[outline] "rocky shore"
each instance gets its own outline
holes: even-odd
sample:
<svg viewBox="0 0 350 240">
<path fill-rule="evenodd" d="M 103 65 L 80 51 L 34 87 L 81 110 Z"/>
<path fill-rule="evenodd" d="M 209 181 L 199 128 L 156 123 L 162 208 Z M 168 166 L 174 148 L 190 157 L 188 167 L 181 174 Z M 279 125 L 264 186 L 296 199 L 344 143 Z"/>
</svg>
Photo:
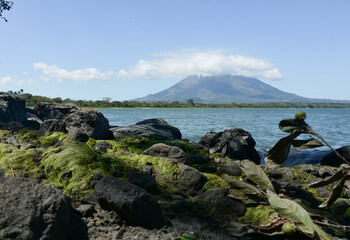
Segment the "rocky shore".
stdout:
<svg viewBox="0 0 350 240">
<path fill-rule="evenodd" d="M 148 119 L 128 126 L 112 127 L 104 116 L 95 109 L 80 108 L 70 105 L 39 103 L 32 109 L 27 108 L 21 99 L 0 95 L 0 239 L 182 239 L 186 240 L 203 239 L 350 239 L 350 182 L 345 178 L 339 197 L 331 206 L 319 207 L 332 193 L 332 189 L 338 185 L 333 182 L 321 187 L 313 188 L 309 184 L 331 178 L 347 166 L 333 153 L 323 157 L 319 166 L 301 164 L 289 167 L 260 165 L 260 157 L 255 148 L 255 141 L 249 132 L 238 128 L 208 133 L 197 143 L 183 139 L 180 130 L 161 119 Z M 340 154 L 350 161 L 350 147 L 345 146 L 340 149 Z M 311 218 L 299 215 L 291 216 L 290 212 L 308 214 Z M 279 203 L 285 203 L 289 206 L 281 210 Z"/>
</svg>

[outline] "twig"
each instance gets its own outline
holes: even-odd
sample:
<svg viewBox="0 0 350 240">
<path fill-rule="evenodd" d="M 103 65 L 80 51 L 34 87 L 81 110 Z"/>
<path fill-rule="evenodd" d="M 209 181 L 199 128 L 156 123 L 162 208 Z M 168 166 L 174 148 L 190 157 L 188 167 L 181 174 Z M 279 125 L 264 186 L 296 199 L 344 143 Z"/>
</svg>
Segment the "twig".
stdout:
<svg viewBox="0 0 350 240">
<path fill-rule="evenodd" d="M 16 177 L 15 176 L 13 168 L 9 162 L 10 169 L 11 167 L 12 177 Z"/>
<path fill-rule="evenodd" d="M 321 225 L 329 226 L 337 228 L 350 229 L 350 226 L 336 224 L 326 223 L 321 221 L 313 220 L 313 222 Z"/>
<path fill-rule="evenodd" d="M 306 131 L 316 136 L 328 146 L 334 153 L 346 163 L 349 165 L 350 165 L 350 162 L 347 160 L 341 155 L 333 148 L 324 140 L 326 139 L 322 139 L 324 138 L 318 134 L 312 130 L 312 129 L 308 127 Z"/>
</svg>

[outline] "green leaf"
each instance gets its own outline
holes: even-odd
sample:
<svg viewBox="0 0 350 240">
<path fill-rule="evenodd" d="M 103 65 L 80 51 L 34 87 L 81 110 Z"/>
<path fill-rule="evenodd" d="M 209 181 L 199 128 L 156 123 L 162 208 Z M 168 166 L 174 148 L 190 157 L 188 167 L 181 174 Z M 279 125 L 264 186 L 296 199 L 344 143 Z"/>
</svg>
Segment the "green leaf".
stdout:
<svg viewBox="0 0 350 240">
<path fill-rule="evenodd" d="M 308 212 L 300 205 L 294 201 L 288 199 L 284 199 L 280 198 L 277 194 L 269 190 L 267 190 L 267 192 L 268 200 L 271 206 L 280 216 L 299 224 L 306 230 L 306 232 L 312 235 L 314 234 L 315 230 L 314 224 Z"/>
<path fill-rule="evenodd" d="M 180 236 L 178 237 L 177 238 L 177 239 L 184 240 L 199 240 L 196 238 L 185 236 Z"/>
<path fill-rule="evenodd" d="M 322 228 L 321 228 L 316 224 L 314 224 L 314 227 L 317 234 L 320 240 L 334 240 L 334 238 L 329 235 L 325 232 L 324 232 Z"/>
<path fill-rule="evenodd" d="M 342 179 L 333 189 L 329 198 L 326 199 L 319 207 L 321 208 L 329 206 L 335 202 L 338 199 L 342 193 L 344 188 L 345 181 L 350 179 L 350 175 L 347 175 L 342 178 Z"/>
<path fill-rule="evenodd" d="M 278 164 L 282 164 L 287 158 L 289 153 L 292 141 L 303 132 L 297 131 L 285 137 L 280 139 L 274 146 L 274 147 L 269 150 L 266 154 L 266 158 L 271 161 Z"/>
<path fill-rule="evenodd" d="M 308 125 L 305 123 L 304 119 L 285 119 L 281 121 L 280 120 L 279 127 L 280 129 L 285 132 L 291 133 L 295 131 L 305 131 Z"/>
<path fill-rule="evenodd" d="M 344 168 L 346 169 L 342 169 L 337 172 L 331 177 L 325 180 L 320 181 L 313 183 L 310 184 L 309 187 L 316 188 L 328 185 L 329 184 L 337 181 L 341 179 L 348 173 L 350 169 L 348 168 Z"/>
<path fill-rule="evenodd" d="M 312 138 L 311 139 L 305 140 L 294 140 L 291 142 L 294 148 L 302 150 L 305 149 L 311 149 L 320 147 L 324 146 L 319 140 Z"/>
<path fill-rule="evenodd" d="M 232 236 L 236 237 L 240 237 L 246 234 L 252 233 L 256 232 L 251 228 L 250 229 L 248 225 L 237 222 L 231 222 L 225 227 L 226 231 Z"/>
<path fill-rule="evenodd" d="M 253 162 L 249 160 L 245 160 L 241 161 L 240 167 L 245 174 L 248 179 L 249 179 L 259 186 L 262 190 L 266 191 L 268 189 L 274 192 L 275 191 L 273 186 L 270 180 L 260 166 L 257 165 Z"/>
<path fill-rule="evenodd" d="M 226 174 L 223 174 L 219 176 L 226 181 L 231 187 L 233 189 L 238 189 L 244 193 L 250 195 L 258 195 L 263 196 L 263 192 L 259 189 L 253 185 L 246 182 L 235 179 Z"/>
</svg>

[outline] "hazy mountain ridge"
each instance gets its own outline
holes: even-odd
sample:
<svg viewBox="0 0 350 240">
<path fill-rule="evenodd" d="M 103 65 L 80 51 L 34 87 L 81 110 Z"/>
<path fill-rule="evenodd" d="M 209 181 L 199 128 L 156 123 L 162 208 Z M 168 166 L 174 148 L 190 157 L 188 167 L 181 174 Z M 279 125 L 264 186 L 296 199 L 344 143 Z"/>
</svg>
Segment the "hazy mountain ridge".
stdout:
<svg viewBox="0 0 350 240">
<path fill-rule="evenodd" d="M 178 101 L 183 102 L 193 98 L 196 102 L 211 103 L 230 103 L 234 102 L 239 103 L 288 102 L 350 102 L 348 101 L 341 101 L 322 99 L 314 99 L 302 97 L 295 94 L 282 91 L 267 84 L 257 79 L 240 76 L 224 75 L 219 76 L 210 76 L 206 77 L 196 76 L 191 76 L 183 80 L 169 88 L 157 93 L 148 95 L 142 98 L 132 99 L 136 101 L 147 102 L 162 101 L 169 102 Z"/>
</svg>

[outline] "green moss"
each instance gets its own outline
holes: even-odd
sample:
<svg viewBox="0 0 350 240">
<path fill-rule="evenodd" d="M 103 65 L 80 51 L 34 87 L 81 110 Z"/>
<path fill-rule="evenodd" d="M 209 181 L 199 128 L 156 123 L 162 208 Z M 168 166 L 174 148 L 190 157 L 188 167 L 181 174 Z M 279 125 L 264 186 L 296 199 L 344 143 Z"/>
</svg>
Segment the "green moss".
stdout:
<svg viewBox="0 0 350 240">
<path fill-rule="evenodd" d="M 245 215 L 239 218 L 239 222 L 246 224 L 254 224 L 265 225 L 269 223 L 273 218 L 277 218 L 278 217 L 278 213 L 273 210 L 270 205 L 259 205 L 255 207 L 248 207 L 246 212 Z"/>
<path fill-rule="evenodd" d="M 138 169 L 140 165 L 148 165 L 152 167 L 157 172 L 156 177 L 157 184 L 162 188 L 168 192 L 173 193 L 178 193 L 177 187 L 173 184 L 173 180 L 174 176 L 180 174 L 180 170 L 176 163 L 171 160 L 171 159 L 159 157 L 154 157 L 147 155 L 129 153 L 125 153 L 121 154 L 116 153 L 116 156 L 121 159 L 127 164 L 129 164 L 134 167 Z"/>
<path fill-rule="evenodd" d="M 67 133 L 59 132 L 55 132 L 51 134 L 46 136 L 41 137 L 38 139 L 41 144 L 45 146 L 50 146 L 54 145 L 56 141 L 58 141 L 62 142 L 66 140 L 68 136 L 68 134 Z"/>
<path fill-rule="evenodd" d="M 7 174 L 8 175 L 12 174 L 12 170 L 13 170 L 15 175 L 24 175 L 25 172 L 28 172 L 30 178 L 37 174 L 36 169 L 36 165 L 33 160 L 32 157 L 32 153 L 36 150 L 32 149 L 25 150 L 16 148 L 12 145 L 8 144 L 0 144 L 0 148 L 2 153 L 0 155 L 0 169 L 5 169 Z M 10 153 L 7 152 L 7 149 L 12 149 L 12 152 Z M 32 171 L 27 171 L 30 169 Z"/>
<path fill-rule="evenodd" d="M 47 179 L 42 183 L 47 183 L 55 187 L 62 188 L 66 194 L 74 198 L 92 192 L 89 186 L 91 181 L 94 180 L 94 173 L 101 173 L 104 175 L 109 175 L 114 170 L 124 171 L 125 165 L 122 160 L 106 154 L 99 154 L 94 151 L 84 143 L 68 142 L 61 146 L 57 147 L 50 147 L 44 151 L 43 158 L 41 162 L 44 167 L 45 165 Z M 72 178 L 68 180 L 64 180 L 60 177 L 64 171 L 72 171 Z M 53 170 L 47 172 L 47 166 L 52 166 Z"/>
<path fill-rule="evenodd" d="M 209 154 L 202 149 L 199 149 L 194 146 L 194 145 L 189 142 L 182 141 L 178 140 L 167 140 L 163 142 L 170 146 L 176 146 L 180 148 L 185 152 L 187 156 L 194 155 L 199 155 L 208 156 Z"/>
<path fill-rule="evenodd" d="M 0 130 L 0 136 L 1 138 L 10 136 L 11 135 L 10 131 L 6 130 Z"/>
<path fill-rule="evenodd" d="M 208 180 L 204 186 L 203 185 L 203 189 L 221 188 L 230 188 L 230 186 L 225 180 L 214 174 L 206 173 L 204 173 Z"/>
<path fill-rule="evenodd" d="M 15 135 L 16 137 L 20 143 L 31 141 L 34 141 L 36 139 L 37 135 L 36 131 L 35 130 L 23 129 L 22 129 L 15 133 Z"/>
</svg>

